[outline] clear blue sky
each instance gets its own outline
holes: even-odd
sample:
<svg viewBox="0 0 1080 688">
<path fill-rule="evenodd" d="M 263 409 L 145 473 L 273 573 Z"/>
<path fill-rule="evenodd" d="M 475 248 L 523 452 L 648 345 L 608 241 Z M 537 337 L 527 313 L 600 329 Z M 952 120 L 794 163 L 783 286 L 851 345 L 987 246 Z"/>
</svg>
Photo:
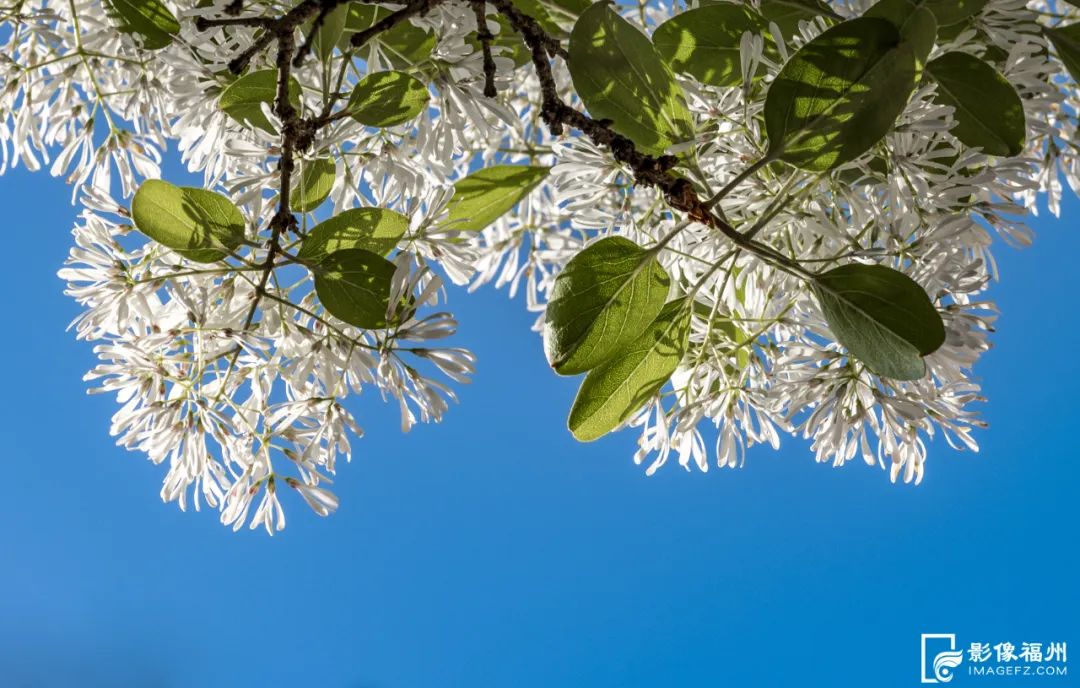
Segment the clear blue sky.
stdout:
<svg viewBox="0 0 1080 688">
<path fill-rule="evenodd" d="M 978 367 L 988 398 L 979 456 L 935 447 L 922 487 L 893 486 L 882 471 L 855 462 L 840 471 L 814 463 L 803 442 L 786 440 L 780 452 L 753 450 L 744 469 L 689 474 L 671 466 L 649 479 L 629 459 L 635 437 L 624 433 L 587 446 L 574 443 L 563 423 L 577 383 L 550 374 L 522 303 L 490 289 L 452 295 L 463 328 L 459 340 L 478 354 L 480 370 L 444 423 L 400 435 L 395 410 L 368 394 L 355 409 L 367 433 L 336 483 L 343 504 L 336 516 L 321 520 L 293 499 L 286 532 L 277 537 L 225 530 L 212 512 L 185 515 L 157 498 L 163 469 L 115 446 L 106 434 L 114 400 L 86 394 L 81 375 L 94 362 L 90 348 L 63 330 L 77 312 L 54 274 L 67 253 L 75 211 L 60 180 L 19 172 L 0 178 L 8 261 L 3 362 L 3 495 L 0 504 L 0 686 L 440 688 L 462 686 L 917 686 L 920 632 L 956 632 L 963 641 L 1067 640 L 1080 655 L 1076 494 L 1078 481 L 1076 264 L 1080 253 L 1080 202 L 1066 202 L 1066 221 L 1039 220 L 1036 247 L 1022 252 L 998 246 L 1003 282 L 992 291 L 1003 311 L 993 349 Z M 1070 678 L 1032 680 L 1029 685 L 1078 685 L 1076 660 Z M 1025 685 L 1024 679 L 986 678 L 984 685 Z M 972 685 L 978 679 L 960 676 L 952 685 Z"/>
</svg>

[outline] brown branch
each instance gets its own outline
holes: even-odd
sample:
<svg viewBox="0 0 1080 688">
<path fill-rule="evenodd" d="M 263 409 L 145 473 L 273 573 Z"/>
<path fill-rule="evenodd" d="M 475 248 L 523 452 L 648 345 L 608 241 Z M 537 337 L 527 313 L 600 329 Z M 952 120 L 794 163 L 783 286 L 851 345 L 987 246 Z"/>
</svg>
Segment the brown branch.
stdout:
<svg viewBox="0 0 1080 688">
<path fill-rule="evenodd" d="M 486 16 L 486 0 L 470 0 L 477 21 L 477 36 L 480 42 L 483 55 L 483 65 L 485 79 L 483 93 L 485 97 L 492 98 L 496 96 L 495 78 L 497 69 L 493 58 L 491 46 L 494 37 L 488 26 Z"/>
<path fill-rule="evenodd" d="M 636 185 L 658 188 L 671 208 L 686 214 L 689 219 L 717 230 L 740 248 L 750 251 L 772 265 L 803 277 L 811 276 L 809 272 L 779 252 L 740 233 L 720 216 L 711 210 L 711 205 L 699 196 L 690 181 L 672 172 L 678 159 L 670 155 L 652 156 L 638 150 L 632 140 L 614 131 L 610 121 L 594 119 L 567 104 L 560 96 L 549 59 L 555 56 L 568 56 L 559 41 L 548 35 L 535 19 L 519 10 L 510 0 L 486 0 L 496 8 L 522 36 L 531 53 L 532 60 L 541 84 L 541 117 L 553 135 L 561 135 L 566 127 L 580 131 L 598 145 L 608 149 L 616 160 L 630 167 Z"/>
<path fill-rule="evenodd" d="M 374 36 L 393 28 L 402 22 L 414 16 L 422 16 L 445 0 L 409 0 L 405 7 L 386 16 L 366 29 L 355 33 L 350 40 L 353 47 L 361 47 Z"/>
</svg>

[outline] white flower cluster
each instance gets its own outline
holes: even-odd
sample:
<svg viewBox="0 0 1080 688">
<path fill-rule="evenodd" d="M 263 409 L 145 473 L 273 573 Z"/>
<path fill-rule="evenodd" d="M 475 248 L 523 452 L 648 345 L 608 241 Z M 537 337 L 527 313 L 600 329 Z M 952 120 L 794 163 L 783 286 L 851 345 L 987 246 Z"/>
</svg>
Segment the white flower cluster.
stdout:
<svg viewBox="0 0 1080 688">
<path fill-rule="evenodd" d="M 94 341 L 100 362 L 87 376 L 98 392 L 114 392 L 120 405 L 110 429 L 121 445 L 168 464 L 162 498 L 217 508 L 225 525 L 281 529 L 285 522 L 277 488 L 292 487 L 321 516 L 336 510 L 338 500 L 325 486 L 360 429 L 344 400 L 368 386 L 399 402 L 404 431 L 416 422 L 439 421 L 455 394 L 445 381 L 467 383 L 475 362 L 470 352 L 437 344 L 457 329 L 451 314 L 441 312 L 441 274 L 458 284 L 493 284 L 523 293 L 539 329 L 556 274 L 584 245 L 598 237 L 620 235 L 648 247 L 687 223 L 654 189 L 634 187 L 631 172 L 606 151 L 571 131 L 554 138 L 540 118 L 541 88 L 531 65 L 495 42 L 498 96 L 484 97 L 484 62 L 475 40 L 476 18 L 468 2 L 445 2 L 409 21 L 431 38 L 431 52 L 407 58 L 373 40 L 364 58 L 309 59 L 296 69 L 302 113 L 318 113 L 370 72 L 403 65 L 430 83 L 431 103 L 414 122 L 376 129 L 343 116 L 319 131 L 297 165 L 328 156 L 336 162 L 331 213 L 358 207 L 390 208 L 407 216 L 411 226 L 396 248 L 393 303 L 415 305 L 388 330 L 360 330 L 328 314 L 316 296 L 310 272 L 286 261 L 261 283 L 278 193 L 279 121 L 269 105 L 262 110 L 271 128 L 244 126 L 219 107 L 231 60 L 256 40 L 258 29 L 238 25 L 199 30 L 194 19 L 223 17 L 230 1 L 169 0 L 182 28 L 167 48 L 144 50 L 135 34 L 119 32 L 103 0 L 24 0 L 0 13 L 0 165 L 47 169 L 72 181 L 82 210 L 70 259 L 59 275 L 85 310 L 74 325 L 80 338 Z M 1028 128 L 1025 152 L 1011 159 L 992 158 L 960 145 L 950 133 L 953 109 L 934 103 L 934 84 L 919 86 L 892 132 L 871 153 L 825 175 L 770 165 L 725 196 L 717 210 L 735 226 L 751 227 L 757 240 L 807 266 L 856 261 L 890 266 L 910 276 L 928 291 L 946 323 L 947 343 L 927 359 L 928 376 L 903 383 L 876 376 L 836 344 L 808 285 L 741 250 L 705 225 L 689 224 L 667 243 L 659 259 L 676 283 L 695 286 L 690 346 L 669 387 L 627 422 L 642 433 L 635 459 L 654 471 L 674 455 L 683 467 L 738 466 L 753 443 L 779 444 L 781 432 L 813 438 L 815 459 L 839 465 L 856 456 L 889 469 L 892 479 L 921 480 L 928 438 L 940 432 L 953 446 L 978 450 L 970 431 L 981 424 L 970 406 L 980 398 L 971 370 L 988 343 L 996 308 L 981 296 L 996 272 L 990 249 L 995 234 L 1021 246 L 1032 238 L 1022 219 L 1043 193 L 1056 214 L 1064 179 L 1080 192 L 1080 164 L 1076 155 L 1077 91 L 1039 27 L 1080 13 L 1069 4 L 990 0 L 965 31 L 934 48 L 997 56 L 999 68 L 1022 96 Z M 143 180 L 158 178 L 170 144 L 206 187 L 224 191 L 245 213 L 246 237 L 231 257 L 214 264 L 196 263 L 132 231 L 128 201 Z M 761 89 L 710 87 L 680 75 L 694 120 L 692 181 L 715 192 L 763 153 Z M 458 231 L 446 217 L 455 181 L 492 162 L 552 165 L 551 175 L 513 210 L 479 233 Z M 788 56 L 827 27 L 816 19 L 785 40 L 773 25 L 776 52 L 764 51 L 762 37 L 745 34 L 741 46 L 742 74 L 773 79 Z M 666 2 L 619 7 L 648 31 L 673 14 Z M 246 0 L 244 14 L 278 16 L 281 2 Z M 570 76 L 558 58 L 551 64 L 565 99 L 574 103 Z M 871 3 L 856 0 L 832 4 L 841 16 L 860 15 Z M 255 56 L 252 69 L 273 67 L 273 49 Z M 320 218 L 301 215 L 300 234 Z"/>
</svg>

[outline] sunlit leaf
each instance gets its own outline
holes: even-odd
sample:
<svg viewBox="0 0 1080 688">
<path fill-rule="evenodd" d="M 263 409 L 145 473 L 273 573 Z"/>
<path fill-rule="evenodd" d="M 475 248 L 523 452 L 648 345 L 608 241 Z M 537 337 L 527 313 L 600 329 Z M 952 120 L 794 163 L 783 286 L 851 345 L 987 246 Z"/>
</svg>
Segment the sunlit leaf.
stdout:
<svg viewBox="0 0 1080 688">
<path fill-rule="evenodd" d="M 161 0 L 106 0 L 106 8 L 110 16 L 117 24 L 117 28 L 123 32 L 139 35 L 143 49 L 154 50 L 164 48 L 172 42 L 175 35 L 179 33 L 181 27 L 177 19 Z"/>
<path fill-rule="evenodd" d="M 740 42 L 744 32 L 762 33 L 769 37 L 766 22 L 747 6 L 724 3 L 705 6 L 682 13 L 660 25 L 653 34 L 653 41 L 660 54 L 675 71 L 690 74 L 703 83 L 718 86 L 735 86 L 742 83 Z M 768 44 L 771 54 L 776 55 L 770 39 Z"/>
<path fill-rule="evenodd" d="M 311 161 L 302 161 L 298 163 L 299 177 L 290 194 L 290 206 L 292 211 L 302 213 L 311 212 L 324 202 L 331 192 L 335 179 L 335 161 L 330 158 L 321 158 Z"/>
<path fill-rule="evenodd" d="M 395 70 L 368 74 L 355 87 L 349 101 L 348 108 L 352 117 L 362 124 L 374 127 L 388 127 L 403 123 L 413 119 L 426 107 L 431 95 L 427 88 L 419 79 Z"/>
<path fill-rule="evenodd" d="M 547 307 L 544 330 L 545 348 L 549 362 L 558 374 L 572 375 L 587 371 L 601 364 L 633 340 L 659 313 L 667 297 L 670 279 L 653 254 L 622 237 L 608 237 L 591 244 L 570 260 L 556 278 Z"/>
<path fill-rule="evenodd" d="M 765 106 L 765 122 L 769 145 L 768 156 L 809 171 L 824 171 L 862 155 L 889 131 L 906 104 L 915 84 L 915 58 L 912 44 L 902 40 L 896 27 L 887 19 L 864 17 L 847 21 L 829 29 L 805 45 L 786 63 L 768 90 Z"/>
<path fill-rule="evenodd" d="M 222 93 L 219 99 L 219 107 L 231 117 L 239 123 L 260 128 L 270 133 L 277 133 L 274 127 L 262 110 L 262 104 L 267 103 L 272 107 L 276 97 L 278 73 L 277 69 L 269 69 L 252 72 L 242 76 L 229 85 Z M 294 107 L 299 107 L 300 103 L 301 85 L 292 77 L 289 88 L 289 98 Z"/>
<path fill-rule="evenodd" d="M 686 351 L 689 336 L 690 312 L 683 298 L 664 306 L 654 320 L 627 346 L 606 362 L 590 371 L 584 379 L 573 404 L 568 421 L 569 428 L 578 441 L 592 441 L 617 428 L 654 396 L 670 378 Z"/>
<path fill-rule="evenodd" d="M 305 260 L 317 262 L 327 255 L 343 249 L 360 248 L 379 255 L 384 256 L 394 249 L 401 238 L 409 230 L 408 218 L 397 212 L 381 208 L 359 208 L 346 210 L 312 228 L 303 242 L 297 256 Z"/>
<path fill-rule="evenodd" d="M 517 165 L 495 165 L 478 170 L 455 183 L 455 192 L 448 209 L 448 223 L 455 229 L 470 231 L 480 231 L 516 206 L 524 198 L 549 174 L 549 168 Z"/>
<path fill-rule="evenodd" d="M 215 262 L 224 258 L 244 240 L 245 219 L 239 209 L 225 196 L 205 189 L 190 187 L 179 187 L 162 180 L 148 180 L 139 187 L 131 203 L 131 215 L 137 229 L 150 238 L 195 262 Z"/>
<path fill-rule="evenodd" d="M 570 41 L 568 66 L 577 92 L 593 118 L 610 120 L 614 130 L 632 140 L 641 151 L 651 154 L 661 154 L 672 145 L 692 138 L 692 126 L 682 90 L 650 40 L 636 27 L 621 17 L 607 3 L 596 3 L 582 14 L 573 28 Z"/>
<path fill-rule="evenodd" d="M 348 248 L 326 255 L 313 270 L 315 287 L 318 298 L 326 310 L 339 319 L 354 326 L 366 329 L 384 328 L 388 326 L 387 313 L 395 266 L 384 257 L 366 250 L 357 248 Z"/>
</svg>

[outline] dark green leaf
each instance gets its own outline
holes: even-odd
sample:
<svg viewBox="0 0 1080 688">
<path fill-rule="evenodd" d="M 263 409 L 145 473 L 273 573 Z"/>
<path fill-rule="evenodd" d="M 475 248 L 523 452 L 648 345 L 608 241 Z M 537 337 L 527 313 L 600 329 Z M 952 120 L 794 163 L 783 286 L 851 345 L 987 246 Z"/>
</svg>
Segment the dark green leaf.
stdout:
<svg viewBox="0 0 1080 688">
<path fill-rule="evenodd" d="M 702 83 L 718 86 L 736 86 L 742 84 L 740 41 L 745 32 L 762 33 L 769 37 L 767 23 L 747 6 L 724 3 L 700 7 L 678 15 L 660 25 L 653 34 L 653 41 L 659 53 L 675 71 L 690 74 Z"/>
<path fill-rule="evenodd" d="M 825 3 L 818 0 L 762 0 L 759 6 L 761 15 L 768 21 L 775 22 L 785 37 L 790 37 L 798 33 L 798 24 L 802 21 L 809 21 L 819 16 L 834 20 L 839 20 L 840 16 Z"/>
<path fill-rule="evenodd" d="M 155 241 L 196 262 L 215 262 L 224 258 L 241 243 L 244 237 L 245 221 L 240 211 L 227 197 L 201 188 L 179 187 L 161 180 L 148 180 L 141 185 L 132 200 L 131 215 L 137 229 Z"/>
<path fill-rule="evenodd" d="M 294 212 L 302 213 L 311 212 L 324 202 L 331 192 L 335 179 L 335 161 L 330 158 L 322 158 L 311 161 L 301 161 L 298 165 L 300 174 L 296 184 L 292 188 L 290 196 L 290 209 Z"/>
<path fill-rule="evenodd" d="M 923 5 L 931 11 L 935 16 L 938 26 L 944 27 L 963 22 L 981 12 L 989 0 L 924 0 Z"/>
<path fill-rule="evenodd" d="M 937 33 L 937 23 L 933 13 L 921 5 L 917 5 L 910 0 L 880 0 L 863 14 L 867 17 L 876 17 L 888 19 L 898 30 L 903 41 L 911 43 L 916 58 L 917 72 L 921 73 L 927 59 L 935 44 Z"/>
<path fill-rule="evenodd" d="M 388 326 L 387 313 L 395 265 L 382 256 L 360 248 L 347 248 L 327 255 L 313 270 L 316 293 L 325 309 L 340 320 L 360 328 L 369 329 L 384 328 Z"/>
<path fill-rule="evenodd" d="M 409 227 L 408 218 L 394 211 L 380 208 L 361 208 L 347 210 L 317 225 L 308 233 L 297 254 L 304 260 L 317 262 L 327 255 L 343 249 L 358 248 L 384 256 L 394 249 Z"/>
<path fill-rule="evenodd" d="M 879 265 L 848 264 L 825 272 L 816 278 L 814 287 L 826 319 L 837 339 L 852 355 L 880 376 L 901 380 L 920 379 L 925 373 L 925 363 L 922 358 L 938 349 L 945 342 L 945 331 L 942 319 L 922 287 L 901 272 Z"/>
<path fill-rule="evenodd" d="M 915 58 L 911 43 L 901 41 L 897 28 L 887 19 L 863 17 L 850 20 L 829 29 L 802 47 L 785 65 L 769 89 L 766 99 L 764 116 L 769 145 L 768 156 L 810 171 L 824 171 L 862 155 L 884 137 L 904 108 L 915 85 Z"/>
<path fill-rule="evenodd" d="M 141 37 L 141 44 L 144 49 L 155 50 L 165 47 L 171 43 L 174 37 L 180 30 L 180 25 L 176 18 L 161 0 L 107 0 L 107 13 L 117 24 L 117 28 L 122 32 L 136 34 Z"/>
<path fill-rule="evenodd" d="M 617 428 L 654 396 L 668 380 L 677 367 L 687 349 L 690 326 L 690 312 L 684 299 L 679 299 L 664 306 L 654 320 L 626 347 L 606 362 L 590 371 L 583 381 L 571 410 L 568 423 L 569 429 L 579 441 L 588 442 L 598 438 Z"/>
<path fill-rule="evenodd" d="M 614 130 L 630 138 L 642 152 L 655 155 L 662 154 L 669 146 L 692 139 L 692 127 L 683 92 L 650 40 L 638 29 L 620 16 L 606 3 L 598 2 L 583 13 L 573 28 L 569 48 L 568 65 L 577 93 L 594 118 L 611 120 Z"/>
<path fill-rule="evenodd" d="M 591 244 L 571 259 L 556 278 L 547 308 L 544 331 L 545 349 L 550 363 L 558 374 L 573 375 L 595 368 L 635 339 L 660 311 L 667 296 L 670 278 L 651 253 L 622 237 L 609 237 Z"/>
<path fill-rule="evenodd" d="M 455 183 L 455 192 L 448 209 L 448 223 L 455 229 L 469 231 L 480 231 L 509 211 L 535 188 L 548 174 L 550 168 L 513 165 L 496 165 L 476 171 Z"/>
<path fill-rule="evenodd" d="M 1074 23 L 1069 25 L 1042 29 L 1056 51 L 1059 58 L 1074 81 L 1080 84 L 1080 23 Z"/>
<path fill-rule="evenodd" d="M 276 69 L 269 69 L 249 73 L 239 78 L 228 86 L 222 93 L 219 99 L 219 107 L 239 123 L 260 128 L 270 133 L 276 133 L 272 124 L 262 111 L 261 107 L 263 103 L 273 104 L 276 97 L 278 73 Z M 296 80 L 290 78 L 289 98 L 294 107 L 299 107 L 301 90 L 300 84 Z"/>
<path fill-rule="evenodd" d="M 950 52 L 936 58 L 927 65 L 927 72 L 938 84 L 935 102 L 953 107 L 955 123 L 950 132 L 965 145 L 982 149 L 985 154 L 1001 156 L 1017 156 L 1023 151 L 1026 135 L 1026 124 L 1022 102 L 1014 87 L 1000 74 L 984 62 L 966 53 Z"/>
<path fill-rule="evenodd" d="M 351 96 L 348 106 L 351 116 L 357 121 L 367 126 L 378 127 L 388 127 L 406 122 L 416 117 L 426 106 L 430 98 L 430 94 L 424 83 L 412 76 L 399 71 L 386 71 L 369 74 L 358 83 Z"/>
</svg>

